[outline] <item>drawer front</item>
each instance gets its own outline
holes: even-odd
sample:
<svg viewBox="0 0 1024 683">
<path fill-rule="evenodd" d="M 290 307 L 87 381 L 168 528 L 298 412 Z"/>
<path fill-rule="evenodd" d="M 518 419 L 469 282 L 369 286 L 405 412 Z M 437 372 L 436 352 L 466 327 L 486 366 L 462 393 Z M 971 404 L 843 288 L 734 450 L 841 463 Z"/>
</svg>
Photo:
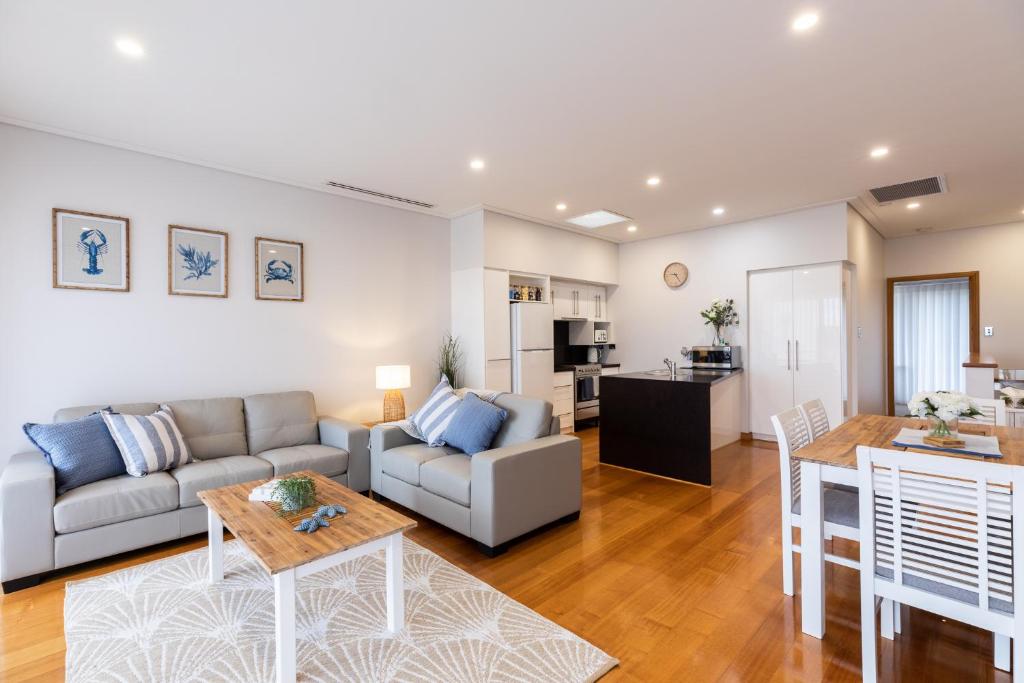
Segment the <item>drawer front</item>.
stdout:
<svg viewBox="0 0 1024 683">
<path fill-rule="evenodd" d="M 574 373 L 570 371 L 554 372 L 554 381 L 553 383 L 554 387 L 570 387 L 570 391 L 574 380 Z"/>
<path fill-rule="evenodd" d="M 574 431 L 574 418 L 572 414 L 566 415 L 560 415 L 560 431 L 564 432 L 569 430 L 569 432 Z"/>
<path fill-rule="evenodd" d="M 610 375 L 614 375 L 619 373 L 619 367 L 608 367 L 606 368 L 602 368 L 601 373 L 602 376 Z"/>
</svg>

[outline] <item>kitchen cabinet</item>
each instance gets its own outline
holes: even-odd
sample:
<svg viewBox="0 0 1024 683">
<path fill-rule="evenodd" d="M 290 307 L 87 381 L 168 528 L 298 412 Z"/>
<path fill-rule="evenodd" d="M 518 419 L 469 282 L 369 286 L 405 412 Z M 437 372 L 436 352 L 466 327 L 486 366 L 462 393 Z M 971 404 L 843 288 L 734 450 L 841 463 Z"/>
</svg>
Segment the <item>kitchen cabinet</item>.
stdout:
<svg viewBox="0 0 1024 683">
<path fill-rule="evenodd" d="M 1019 428 L 1024 428 L 1024 409 L 1012 408 L 1007 408 L 1007 426 Z"/>
<path fill-rule="evenodd" d="M 574 374 L 571 370 L 554 373 L 553 414 L 559 418 L 561 433 L 570 433 L 574 431 Z"/>
<path fill-rule="evenodd" d="M 587 286 L 587 297 L 590 307 L 590 313 L 588 319 L 599 322 L 603 322 L 608 320 L 606 306 L 606 288 L 603 286 L 592 286 Z"/>
<path fill-rule="evenodd" d="M 553 314 L 555 319 L 576 319 L 596 321 L 608 321 L 607 306 L 607 294 L 605 286 L 565 281 L 552 280 L 551 285 L 553 306 Z"/>
<path fill-rule="evenodd" d="M 833 428 L 845 419 L 847 356 L 848 305 L 841 264 L 836 263 L 780 270 L 751 273 L 749 277 L 749 335 L 750 343 L 748 363 L 751 431 L 756 435 L 772 438 L 774 432 L 770 420 L 771 416 L 812 399 L 822 399 Z"/>
<path fill-rule="evenodd" d="M 560 319 L 576 317 L 576 304 L 575 291 L 569 283 L 552 280 L 550 285 L 554 319 Z"/>
<path fill-rule="evenodd" d="M 485 369 L 484 388 L 495 391 L 508 392 L 512 392 L 511 365 L 511 359 L 501 359 L 497 360 L 488 360 L 485 365 Z"/>
<path fill-rule="evenodd" d="M 484 269 L 484 347 L 486 361 L 511 359 L 510 344 L 510 304 L 508 299 L 509 283 L 509 274 L 503 271 Z"/>
<path fill-rule="evenodd" d="M 601 370 L 601 376 L 615 375 L 619 374 L 620 368 L 618 367 L 603 367 Z"/>
</svg>

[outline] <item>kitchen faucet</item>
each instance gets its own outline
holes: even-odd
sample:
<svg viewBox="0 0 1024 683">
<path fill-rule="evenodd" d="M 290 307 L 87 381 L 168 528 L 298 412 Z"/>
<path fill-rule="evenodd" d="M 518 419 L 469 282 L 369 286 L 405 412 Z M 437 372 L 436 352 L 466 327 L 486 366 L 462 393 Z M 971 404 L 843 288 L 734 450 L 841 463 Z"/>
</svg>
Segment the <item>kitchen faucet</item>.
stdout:
<svg viewBox="0 0 1024 683">
<path fill-rule="evenodd" d="M 670 371 L 673 378 L 675 377 L 677 370 L 677 366 L 675 362 L 667 358 L 663 361 Z"/>
</svg>

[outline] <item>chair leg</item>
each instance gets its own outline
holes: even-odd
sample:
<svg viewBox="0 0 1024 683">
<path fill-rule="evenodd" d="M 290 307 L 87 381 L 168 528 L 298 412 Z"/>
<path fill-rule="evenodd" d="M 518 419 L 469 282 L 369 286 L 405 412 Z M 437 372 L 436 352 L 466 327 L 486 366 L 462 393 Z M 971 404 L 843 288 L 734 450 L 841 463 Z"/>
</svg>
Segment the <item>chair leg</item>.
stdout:
<svg viewBox="0 0 1024 683">
<path fill-rule="evenodd" d="M 877 662 L 875 632 L 875 597 L 873 593 L 872 576 L 862 573 L 861 582 L 861 622 L 862 644 L 862 680 L 866 683 L 875 683 L 877 679 Z"/>
<path fill-rule="evenodd" d="M 784 519 L 782 533 L 782 559 L 783 581 L 783 591 L 785 595 L 794 596 L 794 558 L 792 538 L 792 526 L 788 524 Z"/>
<path fill-rule="evenodd" d="M 895 634 L 899 634 L 902 632 L 901 617 L 901 604 L 897 602 L 893 601 L 893 625 Z"/>
<path fill-rule="evenodd" d="M 1024 637 L 1014 637 L 1012 640 L 1012 652 L 1013 660 L 1016 664 L 1012 668 L 1012 677 L 1013 683 L 1024 683 Z"/>
<path fill-rule="evenodd" d="M 1004 671 L 1011 671 L 1010 653 L 1011 645 L 1011 640 L 1009 636 L 1002 634 L 994 633 L 994 668 Z"/>
<path fill-rule="evenodd" d="M 892 600 L 883 598 L 880 607 L 880 626 L 881 636 L 888 640 L 894 640 L 894 629 L 893 606 L 894 604 Z"/>
</svg>

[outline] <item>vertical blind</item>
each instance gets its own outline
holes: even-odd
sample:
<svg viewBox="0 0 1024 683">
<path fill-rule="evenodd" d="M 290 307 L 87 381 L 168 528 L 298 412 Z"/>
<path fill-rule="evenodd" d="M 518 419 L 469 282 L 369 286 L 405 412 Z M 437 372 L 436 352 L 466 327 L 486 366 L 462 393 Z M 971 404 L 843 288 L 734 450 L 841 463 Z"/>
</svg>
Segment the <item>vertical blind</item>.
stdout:
<svg viewBox="0 0 1024 683">
<path fill-rule="evenodd" d="M 893 311 L 894 400 L 899 414 L 915 392 L 941 390 L 964 391 L 964 381 L 962 364 L 969 354 L 969 284 L 966 278 L 928 281 L 900 282 L 894 284 Z"/>
</svg>

